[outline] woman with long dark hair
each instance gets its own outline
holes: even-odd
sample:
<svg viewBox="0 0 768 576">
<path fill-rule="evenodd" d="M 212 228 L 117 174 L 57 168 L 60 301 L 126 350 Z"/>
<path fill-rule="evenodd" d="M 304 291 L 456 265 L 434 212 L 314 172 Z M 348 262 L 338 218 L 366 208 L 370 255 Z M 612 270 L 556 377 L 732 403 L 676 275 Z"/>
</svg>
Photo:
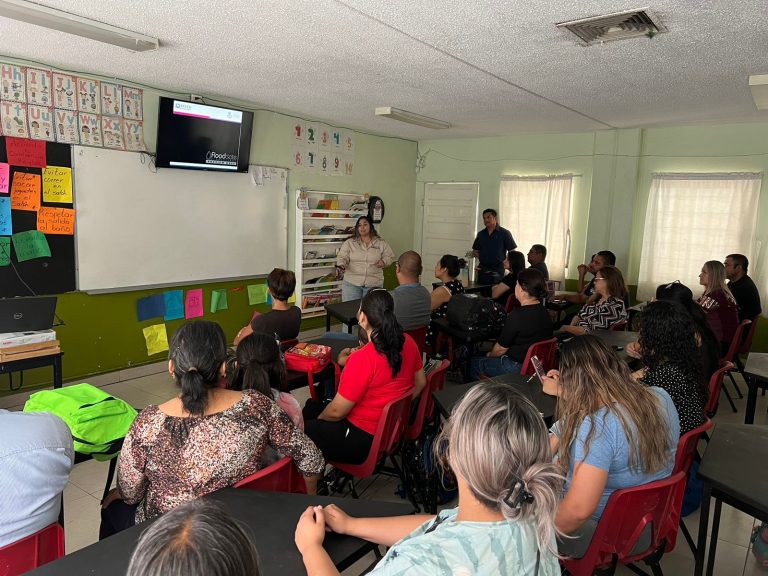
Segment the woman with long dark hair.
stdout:
<svg viewBox="0 0 768 576">
<path fill-rule="evenodd" d="M 338 390 L 334 398 L 323 410 L 316 419 L 311 419 L 312 414 L 305 408 L 305 432 L 320 449 L 327 460 L 347 462 L 353 464 L 363 462 L 368 454 L 384 406 L 408 390 L 413 390 L 413 395 L 417 397 L 426 383 L 418 347 L 408 334 L 404 334 L 394 315 L 394 303 L 391 295 L 383 289 L 369 291 L 363 298 L 357 317 L 360 328 L 367 331 L 369 342 L 349 356 L 342 374 Z"/>
<path fill-rule="evenodd" d="M 502 277 L 500 282 L 492 287 L 492 292 L 491 297 L 497 301 L 501 305 L 505 304 L 511 292 L 513 292 L 517 282 L 518 274 L 525 269 L 525 256 L 520 252 L 516 250 L 510 250 L 503 262 L 503 267 L 509 272 Z"/>
<path fill-rule="evenodd" d="M 354 300 L 361 298 L 372 288 L 382 287 L 384 282 L 383 269 L 394 261 L 394 254 L 388 243 L 379 236 L 371 219 L 367 216 L 360 216 L 357 220 L 353 236 L 345 240 L 339 250 L 336 261 L 336 265 L 343 275 L 342 292 L 342 301 Z"/>
<path fill-rule="evenodd" d="M 435 319 L 445 317 L 447 313 L 448 303 L 453 295 L 464 293 L 464 287 L 462 282 L 459 278 L 462 269 L 466 267 L 466 261 L 455 256 L 446 254 L 437 263 L 435 267 L 435 278 L 442 281 L 442 284 L 434 289 L 431 294 L 431 319 Z M 426 341 L 429 346 L 433 346 L 436 336 L 434 328 L 430 325 L 427 334 Z"/>
<path fill-rule="evenodd" d="M 237 391 L 218 387 L 225 370 L 226 344 L 224 333 L 218 324 L 207 321 L 195 321 L 183 325 L 175 333 L 170 344 L 168 370 L 180 389 L 179 395 L 160 405 L 150 405 L 138 415 L 126 436 L 119 460 L 117 486 L 103 502 L 101 539 L 138 522 L 156 517 L 181 504 L 237 482 L 259 470 L 265 448 L 270 445 L 279 452 L 291 456 L 306 479 L 308 491 L 314 494 L 317 480 L 325 465 L 321 452 L 291 421 L 289 417 L 267 396 L 251 390 Z"/>
</svg>

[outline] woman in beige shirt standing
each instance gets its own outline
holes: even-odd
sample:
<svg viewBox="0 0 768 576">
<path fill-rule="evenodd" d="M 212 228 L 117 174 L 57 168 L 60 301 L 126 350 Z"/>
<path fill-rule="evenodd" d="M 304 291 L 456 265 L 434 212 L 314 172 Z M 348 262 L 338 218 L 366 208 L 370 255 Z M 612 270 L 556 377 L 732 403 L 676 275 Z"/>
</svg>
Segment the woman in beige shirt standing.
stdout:
<svg viewBox="0 0 768 576">
<path fill-rule="evenodd" d="M 383 287 L 384 278 L 383 269 L 394 261 L 394 255 L 392 249 L 386 241 L 380 238 L 368 216 L 360 216 L 357 221 L 354 235 L 346 240 L 342 245 L 337 256 L 336 264 L 344 273 L 342 288 L 342 301 L 361 299 L 370 289 Z"/>
</svg>

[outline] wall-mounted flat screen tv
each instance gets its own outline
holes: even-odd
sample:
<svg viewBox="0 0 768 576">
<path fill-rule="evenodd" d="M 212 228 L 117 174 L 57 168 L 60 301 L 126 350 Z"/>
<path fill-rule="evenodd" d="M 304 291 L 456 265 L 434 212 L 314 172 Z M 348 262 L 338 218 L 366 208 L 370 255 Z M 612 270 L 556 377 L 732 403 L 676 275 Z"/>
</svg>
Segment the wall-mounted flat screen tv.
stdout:
<svg viewBox="0 0 768 576">
<path fill-rule="evenodd" d="M 158 125 L 156 164 L 158 167 L 231 172 L 248 172 L 253 116 L 252 112 L 243 111 L 160 97 Z"/>
</svg>

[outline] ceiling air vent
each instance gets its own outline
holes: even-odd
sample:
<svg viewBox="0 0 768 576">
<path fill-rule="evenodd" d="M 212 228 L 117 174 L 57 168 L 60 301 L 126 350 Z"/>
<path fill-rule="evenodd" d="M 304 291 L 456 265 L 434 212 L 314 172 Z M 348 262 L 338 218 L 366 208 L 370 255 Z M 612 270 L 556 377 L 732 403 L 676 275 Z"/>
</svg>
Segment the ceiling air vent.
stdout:
<svg viewBox="0 0 768 576">
<path fill-rule="evenodd" d="M 567 29 L 576 36 L 581 44 L 588 46 L 598 43 L 635 37 L 644 35 L 650 38 L 659 33 L 667 31 L 658 19 L 653 19 L 646 8 L 621 12 L 608 15 L 587 18 L 566 22 L 558 23 L 557 27 Z"/>
</svg>

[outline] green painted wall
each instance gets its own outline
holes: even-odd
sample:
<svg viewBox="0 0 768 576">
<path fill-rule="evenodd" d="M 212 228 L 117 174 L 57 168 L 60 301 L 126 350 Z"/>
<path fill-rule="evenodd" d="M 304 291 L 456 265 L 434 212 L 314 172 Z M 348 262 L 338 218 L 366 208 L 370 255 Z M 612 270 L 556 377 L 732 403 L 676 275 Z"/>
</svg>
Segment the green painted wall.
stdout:
<svg viewBox="0 0 768 576">
<path fill-rule="evenodd" d="M 140 323 L 136 321 L 136 301 L 141 297 L 173 288 L 94 295 L 82 293 L 67 293 L 59 296 L 57 312 L 67 325 L 56 328 L 65 355 L 63 363 L 65 379 L 88 381 L 88 376 L 163 359 L 164 353 L 148 358 L 142 332 L 142 327 L 154 324 L 157 320 Z M 293 199 L 295 190 L 302 187 L 328 191 L 369 193 L 383 197 L 386 207 L 386 218 L 379 228 L 381 235 L 389 241 L 396 253 L 410 249 L 414 218 L 414 206 L 416 143 L 408 140 L 357 133 L 354 176 L 340 177 L 323 176 L 291 171 L 288 180 L 289 199 Z M 256 110 L 250 163 L 286 167 L 291 165 L 293 143 L 292 132 L 294 118 L 277 112 Z M 245 285 L 244 281 L 204 284 L 205 318 L 217 321 L 223 326 L 229 342 L 250 318 L 255 308 L 248 305 L 246 292 L 228 292 L 229 310 L 213 314 L 209 313 L 210 291 L 215 288 L 234 288 Z M 148 150 L 155 151 L 158 96 L 181 96 L 145 88 L 145 135 Z M 40 369 L 25 373 L 24 388 L 35 387 L 51 383 L 50 369 Z M 289 205 L 289 264 L 293 256 L 295 228 L 294 213 Z M 5 377 L 0 380 L 0 395 L 8 394 L 8 381 Z M 167 322 L 169 338 L 182 321 Z M 306 328 L 321 324 L 316 321 L 307 323 Z M 222 174 L 222 185 L 226 185 L 227 174 Z M 269 249 L 269 246 L 255 246 L 254 249 Z M 264 282 L 263 277 L 247 283 Z M 187 290 L 196 286 L 182 286 Z"/>
</svg>

